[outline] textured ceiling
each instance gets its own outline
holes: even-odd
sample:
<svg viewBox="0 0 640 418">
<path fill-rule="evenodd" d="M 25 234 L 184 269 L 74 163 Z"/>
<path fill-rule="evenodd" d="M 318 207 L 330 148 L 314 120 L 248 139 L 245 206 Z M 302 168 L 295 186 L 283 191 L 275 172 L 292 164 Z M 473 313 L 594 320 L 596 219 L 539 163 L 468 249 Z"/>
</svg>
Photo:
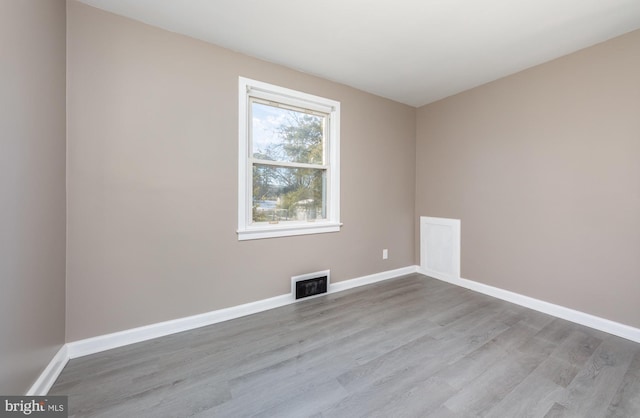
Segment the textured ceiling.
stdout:
<svg viewBox="0 0 640 418">
<path fill-rule="evenodd" d="M 80 0 L 87 4 L 178 33 L 184 34 L 262 59 L 283 65 L 414 106 L 423 105 L 640 28 L 640 0 L 397 0 L 393 1 L 359 0 L 325 0 L 319 1 L 283 0 Z"/>
</svg>

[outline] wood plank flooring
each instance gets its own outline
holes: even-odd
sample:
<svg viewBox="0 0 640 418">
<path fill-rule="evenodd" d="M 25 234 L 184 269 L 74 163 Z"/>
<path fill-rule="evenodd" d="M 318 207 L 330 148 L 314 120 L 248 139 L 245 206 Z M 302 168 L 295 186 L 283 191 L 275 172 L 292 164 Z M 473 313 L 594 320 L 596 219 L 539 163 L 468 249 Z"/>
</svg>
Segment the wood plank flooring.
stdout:
<svg viewBox="0 0 640 418">
<path fill-rule="evenodd" d="M 49 393 L 68 395 L 71 417 L 360 417 L 640 417 L 640 344 L 603 333 L 420 275 L 412 275 L 313 299 L 230 321 L 104 352 L 70 361 Z"/>
</svg>

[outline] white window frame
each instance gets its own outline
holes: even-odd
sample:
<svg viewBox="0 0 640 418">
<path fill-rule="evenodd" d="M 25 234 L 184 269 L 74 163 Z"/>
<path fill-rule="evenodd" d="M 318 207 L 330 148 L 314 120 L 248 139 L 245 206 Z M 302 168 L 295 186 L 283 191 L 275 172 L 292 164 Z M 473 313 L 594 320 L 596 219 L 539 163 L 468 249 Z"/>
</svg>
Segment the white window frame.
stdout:
<svg viewBox="0 0 640 418">
<path fill-rule="evenodd" d="M 340 103 L 337 101 L 270 84 L 242 77 L 239 77 L 239 151 L 238 174 L 238 240 L 247 240 L 334 232 L 338 232 L 341 226 L 340 219 L 340 137 Z M 325 133 L 325 144 L 328 148 L 325 164 L 327 168 L 326 218 L 321 220 L 307 221 L 289 221 L 273 224 L 265 222 L 254 223 L 252 215 L 253 171 L 253 163 L 250 144 L 251 136 L 250 106 L 249 102 L 251 97 L 267 100 L 287 105 L 328 114 L 327 122 L 328 128 Z"/>
</svg>

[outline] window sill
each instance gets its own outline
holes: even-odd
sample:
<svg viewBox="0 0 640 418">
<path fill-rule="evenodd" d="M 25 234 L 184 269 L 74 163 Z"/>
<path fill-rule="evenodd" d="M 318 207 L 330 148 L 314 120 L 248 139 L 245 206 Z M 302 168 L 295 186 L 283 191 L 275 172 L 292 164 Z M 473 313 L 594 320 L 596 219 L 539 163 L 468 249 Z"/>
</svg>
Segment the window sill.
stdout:
<svg viewBox="0 0 640 418">
<path fill-rule="evenodd" d="M 319 222 L 311 222 L 311 223 L 288 225 L 269 225 L 261 227 L 254 227 L 237 231 L 239 241 L 290 236 L 317 234 L 324 233 L 339 232 L 342 225 L 341 223 Z"/>
</svg>

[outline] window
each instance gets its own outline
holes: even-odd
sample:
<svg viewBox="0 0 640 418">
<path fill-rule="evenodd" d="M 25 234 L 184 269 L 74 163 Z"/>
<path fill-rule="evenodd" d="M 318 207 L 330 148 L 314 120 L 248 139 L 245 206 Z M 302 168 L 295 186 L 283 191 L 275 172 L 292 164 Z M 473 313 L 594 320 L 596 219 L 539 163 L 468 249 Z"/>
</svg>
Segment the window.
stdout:
<svg viewBox="0 0 640 418">
<path fill-rule="evenodd" d="M 238 238 L 243 240 L 340 231 L 339 217 L 339 102 L 257 81 L 239 77 L 239 191 Z"/>
</svg>

